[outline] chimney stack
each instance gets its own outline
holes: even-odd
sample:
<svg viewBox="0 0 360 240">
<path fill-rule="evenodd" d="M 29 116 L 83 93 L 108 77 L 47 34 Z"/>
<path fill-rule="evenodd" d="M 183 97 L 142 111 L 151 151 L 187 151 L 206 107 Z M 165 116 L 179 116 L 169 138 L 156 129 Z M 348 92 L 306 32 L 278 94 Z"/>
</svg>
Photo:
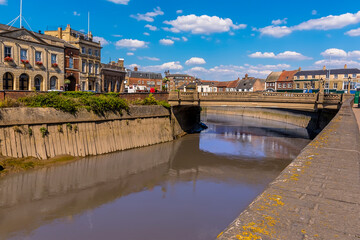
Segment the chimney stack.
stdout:
<svg viewBox="0 0 360 240">
<path fill-rule="evenodd" d="M 344 69 L 347 69 L 347 64 L 345 64 Z"/>
<path fill-rule="evenodd" d="M 136 65 L 134 68 L 135 73 L 136 72 L 138 71 L 138 67 Z"/>
<path fill-rule="evenodd" d="M 299 67 L 298 71 L 301 71 L 302 69 L 303 68 Z"/>
<path fill-rule="evenodd" d="M 326 70 L 326 66 L 323 66 L 323 70 L 325 71 Z"/>
<path fill-rule="evenodd" d="M 58 38 L 62 39 L 62 29 L 60 26 L 58 29 Z"/>
</svg>

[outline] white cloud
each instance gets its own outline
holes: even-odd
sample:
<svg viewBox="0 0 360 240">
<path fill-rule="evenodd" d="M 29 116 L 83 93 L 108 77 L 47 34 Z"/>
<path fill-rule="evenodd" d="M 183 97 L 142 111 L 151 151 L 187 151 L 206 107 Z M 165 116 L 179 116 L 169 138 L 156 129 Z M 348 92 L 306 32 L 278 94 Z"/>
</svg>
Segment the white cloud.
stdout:
<svg viewBox="0 0 360 240">
<path fill-rule="evenodd" d="M 172 33 L 186 32 L 190 32 L 193 34 L 206 34 L 219 33 L 228 32 L 232 30 L 242 29 L 247 28 L 245 24 L 235 25 L 232 20 L 228 18 L 225 19 L 214 16 L 211 17 L 206 15 L 198 16 L 192 14 L 185 16 L 179 16 L 176 20 L 168 21 L 164 21 L 164 23 L 171 26 L 171 28 L 165 27 L 164 30 L 174 32 Z"/>
<path fill-rule="evenodd" d="M 197 57 L 193 57 L 191 58 L 184 63 L 187 65 L 199 65 L 206 64 L 206 61 L 202 58 Z"/>
<path fill-rule="evenodd" d="M 7 4 L 7 0 L 0 0 L 0 5 L 6 5 Z"/>
<path fill-rule="evenodd" d="M 315 62 L 316 67 L 319 67 L 326 66 L 328 69 L 329 67 L 334 68 L 342 68 L 346 65 L 345 64 L 350 68 L 360 68 L 360 62 L 354 61 L 355 60 L 337 59 L 332 59 L 331 61 L 326 59 L 322 60 L 320 60 Z"/>
<path fill-rule="evenodd" d="M 232 80 L 243 77 L 247 74 L 254 77 L 265 78 L 273 71 L 279 71 L 290 68 L 290 65 L 286 64 L 270 65 L 254 65 L 244 64 L 243 66 L 231 65 L 224 65 L 216 66 L 212 68 L 208 69 L 201 67 L 195 67 L 188 70 L 187 73 L 207 80 L 216 80 L 221 81 Z"/>
<path fill-rule="evenodd" d="M 174 44 L 174 41 L 170 39 L 162 39 L 158 42 L 160 42 L 160 44 L 169 46 Z"/>
<path fill-rule="evenodd" d="M 358 50 L 351 51 L 347 52 L 341 49 L 333 48 L 329 49 L 328 49 L 321 53 L 321 55 L 325 58 L 330 58 L 330 57 L 334 58 L 351 59 L 357 58 L 360 59 L 360 51 Z"/>
<path fill-rule="evenodd" d="M 144 26 L 146 27 L 144 28 L 147 28 L 152 31 L 155 31 L 159 29 L 155 26 L 148 24 Z"/>
<path fill-rule="evenodd" d="M 115 34 L 111 36 L 115 37 L 120 38 L 124 36 L 117 34 Z"/>
<path fill-rule="evenodd" d="M 260 31 L 261 35 L 266 35 L 274 37 L 279 38 L 283 37 L 292 33 L 292 30 L 286 26 L 266 26 L 268 27 L 261 28 L 257 31 Z"/>
<path fill-rule="evenodd" d="M 117 41 L 115 45 L 118 47 L 123 48 L 128 48 L 134 51 L 135 50 L 139 48 L 146 48 L 148 47 L 148 43 L 147 42 L 134 39 L 124 39 Z"/>
<path fill-rule="evenodd" d="M 185 42 L 189 41 L 188 40 L 188 38 L 184 37 L 182 37 L 182 40 Z"/>
<path fill-rule="evenodd" d="M 149 36 L 151 35 L 147 32 L 142 33 L 147 36 Z"/>
<path fill-rule="evenodd" d="M 109 44 L 109 40 L 108 42 L 105 38 L 97 36 L 94 36 L 93 39 L 95 42 L 100 42 L 102 46 L 105 46 Z"/>
<path fill-rule="evenodd" d="M 176 13 L 178 14 L 182 14 L 183 12 L 183 10 L 177 10 Z"/>
<path fill-rule="evenodd" d="M 273 25 L 258 29 L 262 35 L 267 35 L 275 37 L 283 37 L 290 34 L 294 31 L 315 30 L 324 30 L 340 29 L 352 24 L 356 24 L 360 22 L 360 10 L 354 14 L 350 13 L 346 13 L 341 15 L 331 15 L 317 19 L 313 19 L 303 22 L 298 25 L 290 27 L 284 26 L 275 26 Z"/>
<path fill-rule="evenodd" d="M 160 59 L 155 57 L 146 57 L 148 56 L 140 57 L 139 55 L 138 59 L 142 60 L 146 59 L 144 60 L 155 61 L 160 61 Z"/>
<path fill-rule="evenodd" d="M 158 7 L 154 9 L 153 8 L 153 12 L 148 12 L 144 14 L 141 14 L 139 13 L 135 15 L 130 15 L 130 17 L 137 19 L 139 21 L 141 21 L 154 22 L 154 18 L 157 16 L 162 15 L 164 15 L 164 12 L 160 9 L 162 8 Z"/>
<path fill-rule="evenodd" d="M 271 59 L 290 60 L 308 60 L 312 58 L 310 58 L 305 56 L 300 53 L 299 53 L 292 51 L 286 51 L 278 54 L 276 54 L 272 52 L 263 52 L 265 53 L 260 52 L 256 52 L 249 55 L 249 57 L 254 58 L 266 58 Z"/>
<path fill-rule="evenodd" d="M 177 61 L 175 62 L 171 62 L 165 63 L 161 65 L 148 66 L 143 68 L 144 69 L 147 71 L 162 72 L 160 71 L 171 70 L 182 70 L 183 68 L 184 67 L 180 64 L 181 63 Z"/>
<path fill-rule="evenodd" d="M 127 56 L 133 56 L 135 54 L 131 52 L 129 52 L 128 51 Z"/>
<path fill-rule="evenodd" d="M 112 2 L 116 4 L 127 5 L 128 5 L 128 4 L 130 0 L 109 0 L 107 1 Z"/>
<path fill-rule="evenodd" d="M 312 10 L 312 15 L 317 15 L 317 10 Z"/>
<path fill-rule="evenodd" d="M 273 20 L 272 23 L 274 25 L 278 25 L 287 24 L 287 18 L 283 18 L 285 19 L 281 19 Z"/>
<path fill-rule="evenodd" d="M 356 28 L 358 29 L 354 29 L 346 32 L 345 34 L 353 37 L 360 36 L 360 28 Z"/>
<path fill-rule="evenodd" d="M 80 16 L 81 14 L 76 11 L 74 11 L 73 14 L 75 16 Z M 1 0 L 0 0 L 0 4 L 1 4 Z"/>
</svg>

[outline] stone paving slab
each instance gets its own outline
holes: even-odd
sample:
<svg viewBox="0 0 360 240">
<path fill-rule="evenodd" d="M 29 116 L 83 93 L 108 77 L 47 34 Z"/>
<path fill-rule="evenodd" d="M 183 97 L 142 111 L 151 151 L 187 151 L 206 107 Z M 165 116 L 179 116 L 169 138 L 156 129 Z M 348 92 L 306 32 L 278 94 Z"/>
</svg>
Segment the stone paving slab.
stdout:
<svg viewBox="0 0 360 240">
<path fill-rule="evenodd" d="M 354 111 L 359 117 L 357 121 L 348 99 L 333 120 L 301 153 L 281 174 L 224 232 L 219 234 L 218 239 L 254 239 L 258 240 L 277 239 L 322 239 L 326 240 L 335 239 L 347 240 L 360 239 L 360 154 L 359 150 L 360 142 L 359 132 L 360 118 L 360 108 Z"/>
</svg>

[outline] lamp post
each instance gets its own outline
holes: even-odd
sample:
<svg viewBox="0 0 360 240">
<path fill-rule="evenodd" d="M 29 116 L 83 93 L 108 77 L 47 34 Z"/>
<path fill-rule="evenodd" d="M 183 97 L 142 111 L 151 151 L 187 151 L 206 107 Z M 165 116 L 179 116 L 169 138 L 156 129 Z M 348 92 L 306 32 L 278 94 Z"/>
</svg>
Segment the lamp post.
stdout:
<svg viewBox="0 0 360 240">
<path fill-rule="evenodd" d="M 346 93 L 350 94 L 351 86 L 351 78 L 349 75 L 348 82 L 348 92 Z"/>
</svg>

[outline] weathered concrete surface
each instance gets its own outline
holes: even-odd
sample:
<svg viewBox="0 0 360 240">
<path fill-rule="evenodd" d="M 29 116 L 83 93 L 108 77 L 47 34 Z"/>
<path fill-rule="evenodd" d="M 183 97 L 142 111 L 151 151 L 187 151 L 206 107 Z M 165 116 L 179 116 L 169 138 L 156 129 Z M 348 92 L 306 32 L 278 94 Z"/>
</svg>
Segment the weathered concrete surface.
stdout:
<svg viewBox="0 0 360 240">
<path fill-rule="evenodd" d="M 3 109 L 0 112 L 0 153 L 2 156 L 18 158 L 34 157 L 41 159 L 47 159 L 62 155 L 81 156 L 97 155 L 171 141 L 180 136 L 184 135 L 187 130 L 182 128 L 182 122 L 187 121 L 187 117 L 196 119 L 191 113 L 185 116 L 176 116 L 162 106 L 135 106 L 131 108 L 129 113 L 118 114 L 110 113 L 105 116 L 99 116 L 91 112 L 83 111 L 79 112 L 76 116 L 49 108 L 25 108 Z M 200 110 L 198 106 L 189 106 L 189 111 L 199 114 Z"/>
<path fill-rule="evenodd" d="M 360 239 L 360 173 L 359 134 L 358 125 L 351 107 L 351 99 L 345 102 L 337 115 L 329 125 L 302 152 L 260 196 L 223 232 L 219 234 L 218 239 L 331 239 Z"/>
</svg>

